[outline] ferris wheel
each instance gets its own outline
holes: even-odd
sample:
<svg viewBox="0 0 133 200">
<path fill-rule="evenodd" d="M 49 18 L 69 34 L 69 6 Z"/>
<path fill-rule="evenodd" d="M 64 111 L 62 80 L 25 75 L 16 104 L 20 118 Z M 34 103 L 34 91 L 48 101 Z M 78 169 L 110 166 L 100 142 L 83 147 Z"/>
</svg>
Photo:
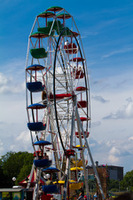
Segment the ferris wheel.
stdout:
<svg viewBox="0 0 133 200">
<path fill-rule="evenodd" d="M 26 105 L 28 120 L 28 129 L 29 127 L 35 157 L 33 166 L 31 172 L 31 176 L 27 187 L 30 187 L 30 183 L 34 169 L 36 172 L 36 183 L 34 189 L 33 199 L 37 199 L 39 194 L 40 181 L 43 181 L 42 174 L 47 172 L 51 173 L 59 171 L 55 182 L 50 189 L 44 185 L 43 188 L 43 192 L 50 193 L 58 193 L 58 188 L 60 191 L 60 195 L 65 199 L 71 198 L 76 195 L 76 191 L 83 187 L 83 183 L 81 175 L 84 175 L 85 189 L 88 198 L 89 189 L 86 171 L 87 159 L 86 155 L 89 155 L 97 180 L 101 193 L 104 197 L 100 182 L 89 147 L 88 140 L 90 132 L 91 115 L 90 106 L 90 91 L 86 60 L 81 39 L 81 36 L 73 18 L 64 8 L 54 6 L 39 14 L 35 19 L 29 38 L 26 63 Z M 83 174 L 79 172 L 83 170 Z M 50 168 L 54 166 L 57 168 Z"/>
</svg>

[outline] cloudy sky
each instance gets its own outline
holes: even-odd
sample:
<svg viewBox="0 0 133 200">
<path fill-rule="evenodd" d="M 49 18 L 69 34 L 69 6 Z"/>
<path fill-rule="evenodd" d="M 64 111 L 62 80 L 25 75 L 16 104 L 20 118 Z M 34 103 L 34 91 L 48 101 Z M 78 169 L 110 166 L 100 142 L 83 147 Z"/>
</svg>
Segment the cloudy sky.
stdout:
<svg viewBox="0 0 133 200">
<path fill-rule="evenodd" d="M 0 156 L 5 154 L 8 151 L 32 151 L 29 133 L 27 129 L 27 118 L 25 109 L 26 105 L 25 100 L 25 62 L 28 38 L 30 31 L 36 15 L 42 12 L 51 6 L 57 5 L 65 8 L 74 18 L 81 34 L 87 61 L 90 80 L 91 94 L 91 102 L 92 124 L 90 139 L 90 145 L 94 160 L 98 160 L 100 164 L 104 164 L 124 166 L 124 173 L 133 169 L 132 154 L 133 156 L 133 33 L 133 4 L 132 0 L 92 0 L 84 0 L 80 1 L 74 0 L 55 0 L 37 0 L 39 1 L 31 0 L 26 1 L 20 0 L 12 0 L 12 3 L 8 0 L 0 1 L 0 23 L 1 27 L 0 32 L 0 115 Z"/>
</svg>

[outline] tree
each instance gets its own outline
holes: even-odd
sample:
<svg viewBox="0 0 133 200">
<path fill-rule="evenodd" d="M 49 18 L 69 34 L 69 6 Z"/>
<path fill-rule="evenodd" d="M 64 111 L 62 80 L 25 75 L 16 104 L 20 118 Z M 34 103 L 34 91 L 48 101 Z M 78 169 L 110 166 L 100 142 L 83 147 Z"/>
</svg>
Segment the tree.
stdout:
<svg viewBox="0 0 133 200">
<path fill-rule="evenodd" d="M 96 191 L 96 180 L 93 180 L 89 179 L 88 182 L 89 187 L 89 191 L 93 192 Z"/>
<path fill-rule="evenodd" d="M 16 152 L 18 153 L 12 152 L 7 152 L 7 154 L 3 156 L 2 157 L 0 160 L 2 172 L 5 179 L 6 185 L 6 187 L 12 187 L 13 183 L 14 184 L 12 180 L 13 177 L 16 177 L 16 182 L 14 183 L 18 183 L 20 180 L 21 182 L 20 178 L 24 179 L 26 174 L 26 176 L 28 176 L 30 172 L 33 161 L 33 155 L 32 153 L 24 152 Z M 25 169 L 27 170 L 24 170 Z"/>
<path fill-rule="evenodd" d="M 0 188 L 6 187 L 6 182 L 7 178 L 6 177 L 3 173 L 2 167 L 0 163 Z"/>
<path fill-rule="evenodd" d="M 122 181 L 121 180 L 120 184 L 122 190 L 126 190 L 133 191 L 133 170 L 128 172 L 127 172 L 124 177 Z"/>
<path fill-rule="evenodd" d="M 110 179 L 109 181 L 108 190 L 111 191 L 119 191 L 120 187 L 119 189 L 119 181 L 117 180 Z"/>
</svg>

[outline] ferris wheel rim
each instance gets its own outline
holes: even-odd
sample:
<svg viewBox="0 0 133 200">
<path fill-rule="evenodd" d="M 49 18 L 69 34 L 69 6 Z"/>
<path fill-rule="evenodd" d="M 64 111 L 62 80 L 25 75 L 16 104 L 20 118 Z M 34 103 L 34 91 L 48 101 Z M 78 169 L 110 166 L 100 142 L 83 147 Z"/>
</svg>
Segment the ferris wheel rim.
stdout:
<svg viewBox="0 0 133 200">
<path fill-rule="evenodd" d="M 59 136 L 62 147 L 65 153 L 66 149 L 67 148 L 65 148 L 62 140 L 61 133 L 58 121 L 57 112 L 56 100 L 55 87 L 55 74 L 56 60 L 57 52 L 59 43 L 61 38 L 63 34 L 67 29 L 67 27 L 64 27 L 64 28 L 60 34 L 56 45 L 54 60 L 53 71 L 53 98 L 54 102 L 55 114 L 56 122 Z M 73 32 L 70 30 L 69 30 L 74 38 L 78 47 L 81 57 L 82 62 L 85 75 L 85 83 L 87 90 L 86 88 L 86 93 L 87 103 L 89 99 L 88 98 L 88 89 L 87 85 L 88 85 L 87 83 L 86 72 L 84 64 L 83 60 L 84 61 L 83 55 L 78 41 L 74 33 L 75 32 Z M 87 105 L 87 117 L 88 115 L 88 111 L 89 107 Z"/>
</svg>

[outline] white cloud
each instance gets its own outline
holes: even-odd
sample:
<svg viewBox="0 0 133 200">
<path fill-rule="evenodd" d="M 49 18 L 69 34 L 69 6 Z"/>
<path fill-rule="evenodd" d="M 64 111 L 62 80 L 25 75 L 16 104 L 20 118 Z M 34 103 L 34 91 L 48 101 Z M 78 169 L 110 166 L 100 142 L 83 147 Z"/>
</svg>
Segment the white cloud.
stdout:
<svg viewBox="0 0 133 200">
<path fill-rule="evenodd" d="M 99 74 L 102 72 L 99 70 L 97 70 L 98 77 L 97 77 L 94 79 L 91 78 L 91 82 L 90 83 L 91 87 L 91 91 L 96 93 L 92 95 L 95 95 L 100 96 L 105 96 L 105 92 L 114 96 L 117 94 L 115 93 L 125 93 L 125 94 L 130 91 L 131 92 L 129 96 L 131 96 L 132 92 L 133 78 L 132 73 L 133 75 L 133 70 L 129 70 L 127 69 L 133 66 L 131 65 L 132 66 L 127 66 L 124 68 L 124 72 L 123 73 L 120 69 L 119 74 L 117 70 L 116 74 L 114 70 L 112 74 L 112 71 L 110 67 L 108 70 L 108 76 L 104 77 L 106 76 L 100 77 L 103 75 Z M 119 66 L 118 69 L 120 68 Z M 126 99 L 128 96 L 125 98 Z M 104 73 L 103 74 L 104 76 Z"/>
<path fill-rule="evenodd" d="M 133 147 L 132 149 L 133 144 L 133 140 L 132 136 L 128 138 L 125 137 L 125 138 L 109 140 L 98 140 L 98 141 L 91 137 L 90 140 L 90 147 L 93 157 L 93 158 L 95 161 L 98 160 L 100 164 L 116 165 L 125 167 L 125 171 L 130 170 L 131 170 L 131 165 L 128 166 L 129 160 L 131 159 L 132 161 Z"/>
<path fill-rule="evenodd" d="M 133 141 L 133 136 L 132 136 L 128 138 L 129 141 Z"/>
<path fill-rule="evenodd" d="M 113 155 L 109 155 L 109 159 L 108 159 L 110 164 L 114 165 L 114 162 L 116 166 L 117 165 L 119 161 L 119 158 Z"/>
<path fill-rule="evenodd" d="M 92 128 L 96 127 L 101 125 L 101 121 L 94 121 L 96 122 L 92 122 L 91 125 Z"/>
<path fill-rule="evenodd" d="M 6 85 L 8 83 L 8 79 L 1 73 L 0 74 L 0 86 Z"/>
<path fill-rule="evenodd" d="M 120 152 L 116 147 L 112 147 L 110 151 L 110 154 L 120 155 Z"/>
<path fill-rule="evenodd" d="M 17 58 L 13 58 L 9 60 L 8 60 L 3 64 L 4 66 L 5 67 L 1 66 L 0 68 L 3 69 L 4 67 L 4 73 L 8 74 L 9 75 L 13 75 L 11 76 L 17 77 L 17 75 L 19 79 L 22 79 L 22 77 L 18 76 L 21 74 L 22 76 L 26 74 L 24 74 L 25 70 L 25 61 L 26 60 Z"/>
<path fill-rule="evenodd" d="M 110 57 L 114 55 L 120 54 L 132 51 L 133 49 L 133 48 L 127 47 L 117 50 L 115 50 L 103 56 L 102 55 L 102 59 Z"/>
<path fill-rule="evenodd" d="M 28 131 L 24 131 L 22 132 L 15 138 L 14 139 L 13 143 L 14 144 L 10 145 L 10 150 L 13 151 L 30 151 L 32 150 L 32 146 L 31 141 L 30 132 Z"/>
<path fill-rule="evenodd" d="M 83 29 L 81 38 L 84 39 L 85 39 L 89 36 L 94 36 L 98 35 L 98 32 L 94 31 L 87 30 L 89 31 L 84 30 Z"/>
<path fill-rule="evenodd" d="M 0 94 L 15 94 L 24 92 L 24 83 L 18 82 L 16 81 L 18 80 L 13 80 L 15 79 L 11 76 L 5 76 L 5 74 L 1 73 L 0 74 Z"/>
<path fill-rule="evenodd" d="M 101 96 L 92 96 L 93 99 L 102 103 L 106 103 L 110 101 L 105 99 Z"/>
<path fill-rule="evenodd" d="M 29 131 L 24 131 L 18 135 L 16 139 L 16 141 L 21 141 L 23 143 L 29 143 L 30 139 L 30 135 Z"/>
<path fill-rule="evenodd" d="M 133 117 L 133 99 L 132 101 L 131 97 L 127 99 L 127 103 L 128 104 L 124 105 L 115 112 L 113 113 L 111 113 L 103 118 L 104 119 L 132 119 Z"/>
<path fill-rule="evenodd" d="M 2 141 L 0 139 L 0 152 L 2 153 L 4 150 L 4 145 Z"/>
</svg>

